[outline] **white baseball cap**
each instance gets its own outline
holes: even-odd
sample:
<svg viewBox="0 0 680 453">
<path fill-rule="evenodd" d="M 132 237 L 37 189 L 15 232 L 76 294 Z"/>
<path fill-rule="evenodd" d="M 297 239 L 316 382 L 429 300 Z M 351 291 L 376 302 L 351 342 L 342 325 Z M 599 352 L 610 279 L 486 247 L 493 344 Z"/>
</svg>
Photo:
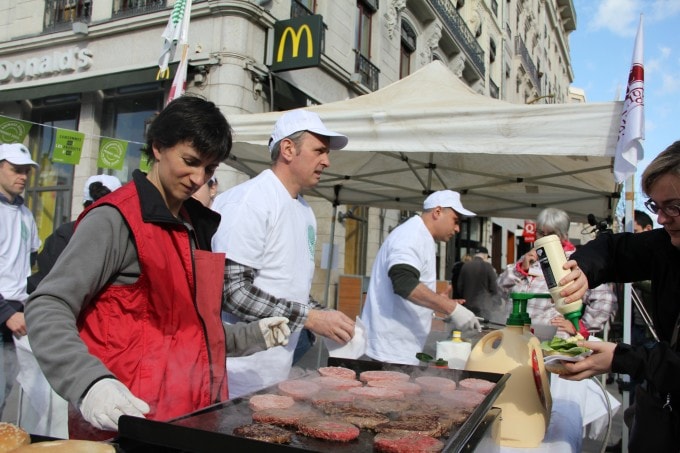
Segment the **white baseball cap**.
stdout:
<svg viewBox="0 0 680 453">
<path fill-rule="evenodd" d="M 116 176 L 102 174 L 98 175 L 90 176 L 87 180 L 84 186 L 83 201 L 94 201 L 90 193 L 90 185 L 95 182 L 99 182 L 106 187 L 112 192 L 121 187 L 121 182 Z"/>
<path fill-rule="evenodd" d="M 27 147 L 19 143 L 13 143 L 11 144 L 0 144 L 0 161 L 5 160 L 15 165 L 31 165 L 38 169 L 41 167 L 36 162 L 32 160 L 30 152 Z"/>
<path fill-rule="evenodd" d="M 475 213 L 464 208 L 460 200 L 460 193 L 450 190 L 440 190 L 442 191 L 437 191 L 429 195 L 425 200 L 423 206 L 425 210 L 431 209 L 437 207 L 446 207 L 454 209 L 459 214 L 467 216 L 475 216 Z"/>
<path fill-rule="evenodd" d="M 313 112 L 301 109 L 286 111 L 277 121 L 268 144 L 270 153 L 276 144 L 283 139 L 288 137 L 297 132 L 304 131 L 308 131 L 329 138 L 330 149 L 337 150 L 344 148 L 348 142 L 348 138 L 344 135 L 327 129 L 317 114 Z"/>
</svg>

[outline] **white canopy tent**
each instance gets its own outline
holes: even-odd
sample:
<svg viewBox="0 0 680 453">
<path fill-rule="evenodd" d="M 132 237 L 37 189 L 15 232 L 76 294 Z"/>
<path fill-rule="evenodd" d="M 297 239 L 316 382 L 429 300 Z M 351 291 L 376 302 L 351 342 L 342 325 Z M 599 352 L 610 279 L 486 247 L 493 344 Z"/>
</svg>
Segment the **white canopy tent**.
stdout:
<svg viewBox="0 0 680 453">
<path fill-rule="evenodd" d="M 327 127 L 348 135 L 350 144 L 343 150 L 331 152 L 331 165 L 324 173 L 320 184 L 313 193 L 338 205 L 351 204 L 420 211 L 424 197 L 432 191 L 448 188 L 461 192 L 464 205 L 479 215 L 522 219 L 535 217 L 546 206 L 558 207 L 569 212 L 573 221 L 585 221 L 589 213 L 601 218 L 612 215 L 618 201 L 620 188 L 615 182 L 612 170 L 622 102 L 583 104 L 516 105 L 477 94 L 461 81 L 440 62 L 435 61 L 407 77 L 373 93 L 308 108 L 319 114 Z M 274 124 L 281 112 L 229 115 L 236 141 L 228 164 L 253 176 L 271 165 L 267 145 Z"/>
</svg>

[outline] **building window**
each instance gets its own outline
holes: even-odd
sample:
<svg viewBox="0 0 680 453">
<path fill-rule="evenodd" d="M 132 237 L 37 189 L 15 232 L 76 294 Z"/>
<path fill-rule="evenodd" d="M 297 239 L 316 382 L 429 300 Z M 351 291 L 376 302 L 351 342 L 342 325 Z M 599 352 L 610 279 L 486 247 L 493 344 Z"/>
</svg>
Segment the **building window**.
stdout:
<svg viewBox="0 0 680 453">
<path fill-rule="evenodd" d="M 293 0 L 291 3 L 291 18 L 302 17 L 315 14 L 316 2 L 315 0 Z"/>
<path fill-rule="evenodd" d="M 43 23 L 44 31 L 59 31 L 69 29 L 73 22 L 84 22 L 89 23 L 91 16 L 91 10 L 92 4 L 91 0 L 46 0 L 45 6 L 44 25 Z"/>
<path fill-rule="evenodd" d="M 377 6 L 377 1 L 372 2 L 368 0 L 359 0 L 357 3 L 357 14 L 355 44 L 356 59 L 355 64 L 355 73 L 359 74 L 361 79 L 361 83 L 368 87 L 374 91 L 378 89 L 378 77 L 379 71 L 377 67 L 370 62 L 371 52 L 372 17 Z"/>
<path fill-rule="evenodd" d="M 145 138 L 146 128 L 155 114 L 163 108 L 164 94 L 157 83 L 143 85 L 129 86 L 105 91 L 105 97 L 102 121 L 102 135 L 105 136 L 129 141 L 122 170 L 116 170 L 112 173 L 124 182 L 132 179 L 132 172 L 140 167 L 143 156 L 141 151 Z"/>
<path fill-rule="evenodd" d="M 167 0 L 113 0 L 112 9 L 112 17 L 115 18 L 126 17 L 144 14 L 164 9 L 167 5 Z"/>
<path fill-rule="evenodd" d="M 497 0 L 491 0 L 491 8 L 494 15 L 494 16 L 498 17 L 498 5 Z"/>
<path fill-rule="evenodd" d="M 496 53 L 497 49 L 496 48 L 496 44 L 494 40 L 492 39 L 490 39 L 489 55 L 490 63 L 492 63 L 494 62 L 496 57 Z"/>
<path fill-rule="evenodd" d="M 70 164 L 52 162 L 52 156 L 58 129 L 77 131 L 80 117 L 80 95 L 65 95 L 32 101 L 33 107 L 31 114 L 31 121 L 42 125 L 31 129 L 29 147 L 34 155 L 34 159 L 41 165 L 40 169 L 31 172 L 31 180 L 26 190 L 25 194 L 27 205 L 32 211 L 38 227 L 39 237 L 43 240 L 62 224 L 71 220 L 71 205 L 73 185 L 74 166 Z"/>
<path fill-rule="evenodd" d="M 411 56 L 416 49 L 416 35 L 411 25 L 406 21 L 402 19 L 401 32 L 400 62 L 400 78 L 403 78 L 410 74 L 410 70 Z"/>
</svg>

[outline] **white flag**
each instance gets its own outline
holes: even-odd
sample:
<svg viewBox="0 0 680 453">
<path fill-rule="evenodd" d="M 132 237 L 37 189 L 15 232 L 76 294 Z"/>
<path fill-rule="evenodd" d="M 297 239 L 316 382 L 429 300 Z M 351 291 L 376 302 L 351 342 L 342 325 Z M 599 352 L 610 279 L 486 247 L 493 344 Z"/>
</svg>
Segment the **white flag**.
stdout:
<svg viewBox="0 0 680 453">
<path fill-rule="evenodd" d="M 190 13 L 190 1 L 184 0 L 176 0 L 165 29 L 162 35 L 163 41 L 158 64 L 159 68 L 156 79 L 168 79 L 170 74 L 169 69 L 169 64 L 175 53 L 178 43 L 181 39 L 185 21 L 188 30 L 188 24 Z M 187 3 L 189 4 L 187 9 Z"/>
<path fill-rule="evenodd" d="M 637 33 L 628 83 L 621 119 L 614 164 L 614 171 L 617 182 L 621 183 L 635 173 L 638 163 L 644 156 L 641 140 L 644 140 L 644 79 L 643 56 L 643 24 L 641 15 Z"/>
</svg>

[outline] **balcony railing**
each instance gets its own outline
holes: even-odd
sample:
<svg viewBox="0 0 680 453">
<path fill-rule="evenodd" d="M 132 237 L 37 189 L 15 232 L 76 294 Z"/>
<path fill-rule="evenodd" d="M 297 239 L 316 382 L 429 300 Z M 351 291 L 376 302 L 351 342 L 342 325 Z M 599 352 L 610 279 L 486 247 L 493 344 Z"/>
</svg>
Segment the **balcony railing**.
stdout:
<svg viewBox="0 0 680 453">
<path fill-rule="evenodd" d="M 450 0 L 427 0 L 444 21 L 445 26 L 452 34 L 457 43 L 462 49 L 479 76 L 483 77 L 485 73 L 484 52 L 472 33 Z"/>
<path fill-rule="evenodd" d="M 372 91 L 378 90 L 379 86 L 379 76 L 380 70 L 370 62 L 368 58 L 365 57 L 355 49 L 356 55 L 355 72 L 360 74 L 362 84 L 367 87 Z"/>
<path fill-rule="evenodd" d="M 522 63 L 534 86 L 539 96 L 541 93 L 539 82 L 538 72 L 534 63 L 530 56 L 525 44 L 520 36 L 515 36 L 515 55 L 519 55 Z"/>
<path fill-rule="evenodd" d="M 167 5 L 167 0 L 114 0 L 112 10 L 112 17 L 115 18 L 129 17 L 148 13 L 160 10 L 165 9 Z"/>
<path fill-rule="evenodd" d="M 45 5 L 45 11 L 43 29 L 47 32 L 59 31 L 66 30 L 72 27 L 72 22 L 82 22 L 89 23 L 91 16 L 92 0 L 46 0 Z"/>
</svg>

